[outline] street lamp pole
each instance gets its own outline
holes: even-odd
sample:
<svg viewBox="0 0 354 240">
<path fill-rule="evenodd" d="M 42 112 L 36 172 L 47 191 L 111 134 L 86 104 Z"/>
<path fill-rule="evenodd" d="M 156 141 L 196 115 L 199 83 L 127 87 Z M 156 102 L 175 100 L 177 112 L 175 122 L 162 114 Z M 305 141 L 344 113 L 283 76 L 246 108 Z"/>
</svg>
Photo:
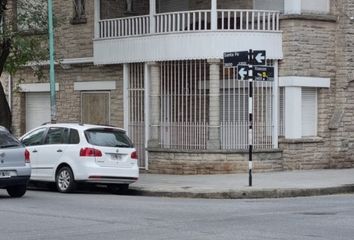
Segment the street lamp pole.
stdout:
<svg viewBox="0 0 354 240">
<path fill-rule="evenodd" d="M 48 0 L 48 23 L 49 41 L 50 69 L 49 76 L 50 74 L 50 94 L 51 114 L 51 123 L 55 123 L 57 119 L 56 98 L 55 80 L 54 61 L 54 42 L 53 21 L 53 13 L 52 8 L 53 10 L 53 5 L 52 0 Z"/>
</svg>

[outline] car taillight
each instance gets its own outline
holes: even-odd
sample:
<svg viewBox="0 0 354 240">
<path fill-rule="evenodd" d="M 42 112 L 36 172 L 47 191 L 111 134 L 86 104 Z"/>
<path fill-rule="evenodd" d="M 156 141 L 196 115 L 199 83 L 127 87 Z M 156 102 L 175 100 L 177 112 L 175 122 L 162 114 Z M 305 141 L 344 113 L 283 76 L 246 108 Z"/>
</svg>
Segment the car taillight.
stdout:
<svg viewBox="0 0 354 240">
<path fill-rule="evenodd" d="M 83 157 L 102 157 L 102 152 L 100 150 L 92 148 L 81 148 L 80 151 L 80 156 Z"/>
<path fill-rule="evenodd" d="M 135 151 L 131 153 L 131 159 L 137 160 L 138 158 L 137 152 Z"/>
<path fill-rule="evenodd" d="M 30 163 L 30 153 L 26 148 L 24 154 L 25 158 L 25 162 L 27 163 Z"/>
</svg>

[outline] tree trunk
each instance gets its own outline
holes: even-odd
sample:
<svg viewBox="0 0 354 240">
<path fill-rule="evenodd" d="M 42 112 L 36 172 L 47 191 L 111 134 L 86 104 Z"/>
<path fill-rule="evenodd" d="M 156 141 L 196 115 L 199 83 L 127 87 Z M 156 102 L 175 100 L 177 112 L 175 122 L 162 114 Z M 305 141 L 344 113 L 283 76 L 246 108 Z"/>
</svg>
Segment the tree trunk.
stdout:
<svg viewBox="0 0 354 240">
<path fill-rule="evenodd" d="M 11 111 L 7 100 L 5 94 L 4 89 L 0 81 L 0 125 L 5 127 L 10 130 L 11 130 L 12 124 L 12 120 Z M 5 64 L 6 60 L 10 53 L 11 44 L 11 40 L 9 39 L 4 39 L 1 45 L 0 50 L 1 51 L 0 58 L 0 75 L 1 77 Z"/>
</svg>

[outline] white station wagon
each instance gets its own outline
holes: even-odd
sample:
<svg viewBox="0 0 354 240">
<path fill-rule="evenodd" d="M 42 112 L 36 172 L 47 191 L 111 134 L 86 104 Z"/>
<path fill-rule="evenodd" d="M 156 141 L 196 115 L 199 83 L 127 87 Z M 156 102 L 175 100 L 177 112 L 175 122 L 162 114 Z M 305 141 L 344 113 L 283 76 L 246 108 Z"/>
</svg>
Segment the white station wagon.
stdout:
<svg viewBox="0 0 354 240">
<path fill-rule="evenodd" d="M 38 181 L 55 182 L 59 192 L 70 192 L 74 190 L 78 182 L 96 183 L 108 185 L 111 189 L 124 190 L 128 189 L 129 184 L 138 180 L 139 172 L 137 154 L 135 148 L 123 129 L 108 126 L 81 124 L 46 124 L 32 130 L 20 138 L 20 140 L 30 152 L 32 170 L 31 181 Z"/>
</svg>

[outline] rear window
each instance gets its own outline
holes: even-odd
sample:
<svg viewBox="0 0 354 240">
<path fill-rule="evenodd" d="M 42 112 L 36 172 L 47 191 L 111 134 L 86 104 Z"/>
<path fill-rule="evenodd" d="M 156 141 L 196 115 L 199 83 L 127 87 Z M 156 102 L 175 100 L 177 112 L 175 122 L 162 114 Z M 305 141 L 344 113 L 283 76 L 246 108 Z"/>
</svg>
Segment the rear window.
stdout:
<svg viewBox="0 0 354 240">
<path fill-rule="evenodd" d="M 102 129 L 90 129 L 85 131 L 85 136 L 87 140 L 90 144 L 98 146 L 113 147 L 121 147 L 132 148 L 133 146 L 132 142 L 131 141 L 127 136 L 124 131 L 117 130 L 117 129 L 104 128 Z"/>
<path fill-rule="evenodd" d="M 0 148 L 5 148 L 16 147 L 21 146 L 21 145 L 18 140 L 9 133 L 0 131 Z"/>
</svg>

